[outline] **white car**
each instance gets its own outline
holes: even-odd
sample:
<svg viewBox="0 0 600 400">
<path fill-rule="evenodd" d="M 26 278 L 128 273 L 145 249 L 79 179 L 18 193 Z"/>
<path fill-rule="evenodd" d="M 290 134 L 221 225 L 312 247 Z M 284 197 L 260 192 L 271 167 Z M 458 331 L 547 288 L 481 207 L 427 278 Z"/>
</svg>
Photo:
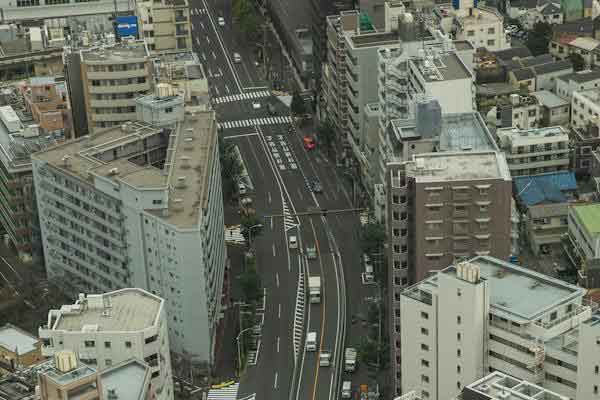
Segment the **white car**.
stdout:
<svg viewBox="0 0 600 400">
<path fill-rule="evenodd" d="M 233 54 L 233 59 L 235 63 L 239 63 L 241 62 L 241 58 L 240 54 L 236 52 L 236 53 Z"/>
<path fill-rule="evenodd" d="M 253 103 L 252 106 L 254 110 L 257 110 L 261 108 L 261 104 L 257 102 L 255 103 Z"/>
<path fill-rule="evenodd" d="M 225 26 L 225 21 L 223 17 L 218 17 L 218 25 L 222 27 Z"/>
</svg>

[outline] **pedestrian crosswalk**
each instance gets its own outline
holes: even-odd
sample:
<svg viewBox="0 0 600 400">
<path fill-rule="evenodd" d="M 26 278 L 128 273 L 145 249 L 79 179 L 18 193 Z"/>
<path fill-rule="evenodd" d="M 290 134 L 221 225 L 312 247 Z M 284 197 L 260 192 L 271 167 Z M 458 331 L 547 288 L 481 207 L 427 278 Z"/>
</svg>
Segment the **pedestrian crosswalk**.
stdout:
<svg viewBox="0 0 600 400">
<path fill-rule="evenodd" d="M 295 218 L 291 216 L 290 210 L 284 198 L 283 202 L 283 206 L 284 222 L 285 230 L 286 232 L 291 229 L 297 227 L 298 225 Z"/>
<path fill-rule="evenodd" d="M 304 321 L 305 297 L 304 278 L 304 274 L 301 268 L 299 274 L 297 291 L 294 317 L 293 336 L 294 358 L 295 363 L 297 362 L 297 358 L 299 354 L 301 346 L 302 340 Z"/>
<path fill-rule="evenodd" d="M 190 15 L 203 15 L 207 14 L 207 10 L 203 8 L 190 8 Z"/>
<path fill-rule="evenodd" d="M 254 91 L 235 94 L 213 98 L 212 100 L 214 104 L 219 104 L 237 101 L 256 99 L 270 96 L 271 92 L 267 90 L 260 91 Z"/>
<path fill-rule="evenodd" d="M 237 398 L 239 387 L 239 383 L 235 383 L 225 387 L 210 389 L 208 393 L 207 400 L 236 400 Z"/>
<path fill-rule="evenodd" d="M 240 128 L 254 126 L 272 125 L 281 124 L 291 123 L 291 116 L 274 116 L 276 117 L 255 118 L 243 120 L 228 121 L 217 124 L 220 129 L 225 129 Z"/>
</svg>

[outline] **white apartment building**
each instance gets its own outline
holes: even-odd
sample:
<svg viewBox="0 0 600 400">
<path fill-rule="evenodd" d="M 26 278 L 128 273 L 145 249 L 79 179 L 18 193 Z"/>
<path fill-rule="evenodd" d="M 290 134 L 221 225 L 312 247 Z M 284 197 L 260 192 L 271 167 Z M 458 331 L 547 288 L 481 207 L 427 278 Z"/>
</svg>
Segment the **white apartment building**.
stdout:
<svg viewBox="0 0 600 400">
<path fill-rule="evenodd" d="M 128 288 L 102 294 L 88 295 L 79 294 L 79 300 L 72 305 L 64 305 L 58 310 L 50 310 L 46 327 L 39 328 L 39 335 L 43 342 L 42 351 L 44 355 L 51 356 L 64 350 L 72 350 L 83 363 L 102 371 L 132 359 L 143 361 L 151 368 L 151 383 L 158 399 L 173 400 L 173 387 L 166 313 L 164 300 L 139 288 Z"/>
<path fill-rule="evenodd" d="M 476 48 L 484 47 L 490 51 L 504 50 L 510 47 L 510 43 L 507 40 L 503 25 L 504 19 L 501 13 L 495 8 L 479 5 L 474 5 L 472 1 L 466 1 L 458 7 L 454 7 L 448 4 L 437 7 L 435 13 L 438 17 L 440 26 L 445 33 L 452 33 L 455 40 L 464 40 L 468 41 Z"/>
<path fill-rule="evenodd" d="M 494 258 L 482 256 L 449 267 L 405 290 L 401 297 L 401 323 L 395 327 L 401 332 L 402 387 L 404 391 L 417 390 L 426 399 L 441 400 L 446 396 L 459 393 L 464 386 L 484 376 L 490 371 L 499 371 L 519 379 L 525 380 L 572 399 L 581 400 L 599 399 L 600 371 L 600 315 L 596 313 L 596 304 L 585 299 L 585 289 L 564 282 Z"/>
<path fill-rule="evenodd" d="M 465 387 L 460 395 L 454 400 L 569 400 L 569 398 L 527 381 L 498 371 L 495 371 Z"/>
<path fill-rule="evenodd" d="M 569 169 L 570 161 L 569 136 L 567 131 L 560 126 L 521 130 L 516 128 L 501 128 L 496 131 L 499 148 L 505 152 L 509 168 L 512 176 L 533 175 Z"/>
<path fill-rule="evenodd" d="M 555 93 L 559 96 L 568 101 L 570 101 L 572 96 L 575 91 L 581 91 L 600 87 L 600 69 L 596 69 L 594 70 L 590 70 L 580 71 L 560 76 L 556 78 L 556 89 Z"/>
<path fill-rule="evenodd" d="M 585 287 L 591 288 L 600 286 L 600 223 L 600 203 L 575 204 L 570 205 L 568 209 L 568 234 L 564 243 L 565 249 L 573 265 L 578 271 L 578 277 L 579 283 Z"/>
<path fill-rule="evenodd" d="M 154 55 L 172 52 L 192 51 L 191 27 L 189 9 L 189 5 L 187 0 L 151 0 L 136 2 L 136 13 L 139 19 L 140 35 L 147 44 L 150 53 Z"/>
<path fill-rule="evenodd" d="M 57 146 L 32 156 L 34 180 L 48 279 L 64 283 L 71 292 L 104 292 L 125 287 L 140 287 L 164 298 L 172 351 L 186 354 L 196 363 L 212 363 L 222 305 L 226 261 L 221 180 L 215 116 L 213 111 L 194 111 L 186 106 L 185 114 L 179 113 L 172 94 L 166 91 L 164 95 L 138 99 L 138 107 L 161 108 L 180 117 L 169 126 L 155 127 L 145 121 L 125 123 L 121 126 Z M 140 112 L 141 118 L 149 113 Z"/>
<path fill-rule="evenodd" d="M 600 127 L 600 121 L 599 117 L 600 113 L 600 88 L 595 88 L 579 91 L 575 91 L 572 93 L 571 104 L 571 126 L 578 128 L 586 128 L 589 126 L 593 126 Z"/>
</svg>

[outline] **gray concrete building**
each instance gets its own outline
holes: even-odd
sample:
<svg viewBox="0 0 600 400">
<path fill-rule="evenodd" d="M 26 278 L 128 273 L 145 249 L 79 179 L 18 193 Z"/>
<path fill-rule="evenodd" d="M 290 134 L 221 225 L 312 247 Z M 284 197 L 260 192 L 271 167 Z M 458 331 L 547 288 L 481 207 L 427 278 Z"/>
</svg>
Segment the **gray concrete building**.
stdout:
<svg viewBox="0 0 600 400">
<path fill-rule="evenodd" d="M 153 126 L 146 121 L 128 122 L 33 155 L 33 174 L 48 278 L 62 283 L 73 293 L 105 292 L 126 287 L 139 287 L 165 298 L 172 351 L 190 358 L 194 364 L 212 365 L 215 346 L 220 336 L 218 329 L 222 308 L 227 296 L 223 292 L 226 273 L 226 252 L 223 227 L 223 209 L 215 114 L 211 111 L 196 111 L 194 107 L 186 107 L 183 115 L 175 108 L 184 106 L 169 96 L 158 95 L 153 98 L 145 97 L 137 101 L 153 109 L 163 104 L 162 112 L 178 116 L 170 126 Z"/>
</svg>

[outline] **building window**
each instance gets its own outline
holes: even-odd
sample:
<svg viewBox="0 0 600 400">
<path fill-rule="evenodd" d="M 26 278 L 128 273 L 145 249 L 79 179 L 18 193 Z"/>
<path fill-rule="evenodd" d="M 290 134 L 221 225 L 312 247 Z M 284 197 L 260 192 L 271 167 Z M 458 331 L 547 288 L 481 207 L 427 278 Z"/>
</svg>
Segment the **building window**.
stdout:
<svg viewBox="0 0 600 400">
<path fill-rule="evenodd" d="M 468 30 L 467 32 L 467 36 L 470 37 L 476 36 L 475 35 L 475 31 L 473 30 Z"/>
<path fill-rule="evenodd" d="M 421 312 L 421 318 L 424 319 L 428 319 L 428 313 L 424 312 Z"/>
<path fill-rule="evenodd" d="M 105 341 L 104 344 L 105 348 L 111 348 L 111 342 L 107 341 Z"/>
<path fill-rule="evenodd" d="M 421 379 L 423 383 L 429 383 L 429 377 L 426 375 L 421 375 Z"/>
<path fill-rule="evenodd" d="M 105 366 L 110 367 L 108 366 L 112 366 L 112 360 L 110 359 L 105 359 Z"/>
<path fill-rule="evenodd" d="M 552 321 L 556 319 L 557 319 L 557 313 L 558 312 L 554 311 L 550 314 L 550 320 Z"/>
<path fill-rule="evenodd" d="M 167 107 L 169 108 L 165 108 L 165 113 L 171 113 L 173 112 L 173 108 L 171 107 Z"/>
<path fill-rule="evenodd" d="M 495 40 L 491 39 L 489 40 L 487 40 L 487 45 L 490 46 L 494 46 L 495 44 Z"/>
<path fill-rule="evenodd" d="M 489 28 L 488 29 L 488 34 L 495 34 L 495 28 L 493 27 Z"/>
<path fill-rule="evenodd" d="M 395 204 L 399 204 L 399 196 L 397 195 L 393 195 L 392 198 L 392 203 Z"/>
<path fill-rule="evenodd" d="M 427 331 L 429 330 L 423 327 L 421 327 L 421 334 L 425 335 L 427 336 L 429 332 Z"/>
<path fill-rule="evenodd" d="M 423 398 L 429 398 L 430 395 L 428 394 L 430 393 L 424 390 L 422 390 L 421 394 Z"/>
<path fill-rule="evenodd" d="M 457 318 L 457 324 L 460 325 L 461 323 L 461 316 L 457 316 L 456 320 Z"/>
<path fill-rule="evenodd" d="M 461 388 L 461 384 L 458 380 L 457 382 L 457 389 L 460 389 Z"/>
<path fill-rule="evenodd" d="M 597 375 L 599 374 L 600 366 L 596 365 L 595 368 L 595 374 Z"/>
<path fill-rule="evenodd" d="M 421 359 L 421 365 L 424 367 L 429 367 L 429 361 L 425 360 L 426 359 Z"/>
<path fill-rule="evenodd" d="M 461 350 L 459 349 L 457 349 L 457 357 L 461 357 Z"/>
<path fill-rule="evenodd" d="M 131 348 L 132 346 L 132 345 L 131 341 L 126 341 L 125 343 L 125 347 L 127 348 Z"/>
<path fill-rule="evenodd" d="M 457 341 L 459 341 L 460 343 L 461 339 L 461 333 L 459 333 L 461 332 L 457 333 Z"/>
<path fill-rule="evenodd" d="M 461 373 L 461 369 L 460 365 L 457 365 L 457 369 L 456 367 L 457 371 L 457 373 L 460 374 Z"/>
<path fill-rule="evenodd" d="M 84 341 L 84 343 L 85 347 L 89 348 L 90 347 L 95 347 L 95 341 L 91 340 L 87 340 L 89 341 Z"/>
<path fill-rule="evenodd" d="M 594 394 L 598 394 L 599 390 L 598 392 L 598 385 L 594 385 Z"/>
<path fill-rule="evenodd" d="M 422 343 L 421 346 L 421 350 L 428 351 L 429 351 L 429 346 L 425 344 Z"/>
</svg>

